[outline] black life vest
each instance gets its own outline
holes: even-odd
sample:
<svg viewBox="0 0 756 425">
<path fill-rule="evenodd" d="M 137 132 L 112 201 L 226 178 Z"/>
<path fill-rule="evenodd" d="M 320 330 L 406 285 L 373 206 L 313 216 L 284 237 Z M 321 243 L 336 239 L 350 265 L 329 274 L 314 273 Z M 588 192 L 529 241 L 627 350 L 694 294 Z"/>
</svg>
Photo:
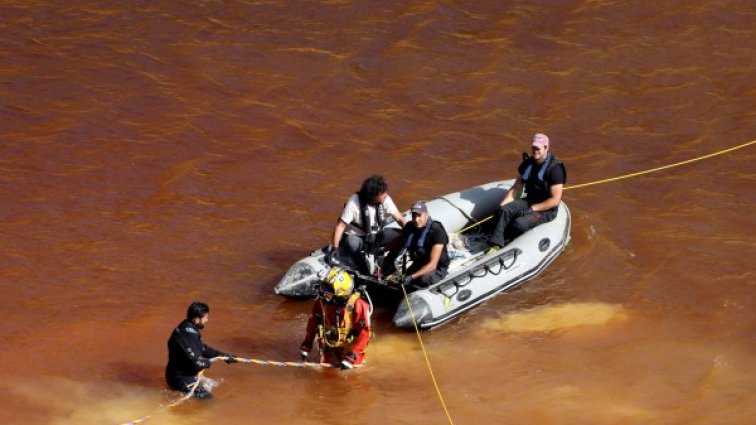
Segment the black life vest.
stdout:
<svg viewBox="0 0 756 425">
<path fill-rule="evenodd" d="M 357 192 L 358 200 L 361 217 L 361 225 L 354 224 L 366 233 L 364 234 L 370 234 L 372 225 L 370 218 L 369 207 L 369 203 L 364 201 L 361 196 Z M 376 213 L 375 215 L 376 219 L 377 231 L 383 228 L 383 216 L 382 210 L 385 207 L 381 204 L 374 206 Z"/>
<path fill-rule="evenodd" d="M 426 247 L 426 239 L 430 232 L 434 230 L 433 226 L 440 227 L 442 232 L 446 232 L 441 222 L 433 221 L 429 216 L 428 221 L 416 239 L 415 238 L 417 232 L 413 230 L 406 239 L 404 245 L 414 262 L 415 261 L 420 261 L 426 264 L 430 259 L 430 252 Z M 444 267 L 448 266 L 446 247 L 444 247 L 444 251 L 440 260 L 439 258 L 439 266 Z"/>
<path fill-rule="evenodd" d="M 566 170 L 562 162 L 549 152 L 545 161 L 539 168 L 537 173 L 532 172 L 538 165 L 535 160 L 527 155 L 527 153 L 523 153 L 523 157 L 526 167 L 521 176 L 523 182 L 527 193 L 527 199 L 530 204 L 538 203 L 547 199 L 551 196 L 549 183 L 545 181 L 544 176 L 552 169 L 557 166 L 561 167 L 566 181 Z"/>
<path fill-rule="evenodd" d="M 364 201 L 361 196 L 357 192 L 359 206 L 361 217 L 361 225 L 357 226 L 355 222 L 355 226 L 359 227 L 365 234 L 365 251 L 372 251 L 373 247 L 380 241 L 384 223 L 383 220 L 383 204 L 375 205 L 375 223 L 372 223 L 370 218 L 369 203 Z"/>
</svg>

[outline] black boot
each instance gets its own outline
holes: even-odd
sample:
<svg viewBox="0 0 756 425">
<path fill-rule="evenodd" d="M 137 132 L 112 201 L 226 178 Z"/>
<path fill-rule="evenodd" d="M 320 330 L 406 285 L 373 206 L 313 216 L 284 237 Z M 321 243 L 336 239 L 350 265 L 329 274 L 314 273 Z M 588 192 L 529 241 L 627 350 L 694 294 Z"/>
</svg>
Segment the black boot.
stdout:
<svg viewBox="0 0 756 425">
<path fill-rule="evenodd" d="M 201 399 L 212 399 L 214 395 L 203 386 L 199 384 L 192 394 L 193 399 L 194 398 Z"/>
</svg>

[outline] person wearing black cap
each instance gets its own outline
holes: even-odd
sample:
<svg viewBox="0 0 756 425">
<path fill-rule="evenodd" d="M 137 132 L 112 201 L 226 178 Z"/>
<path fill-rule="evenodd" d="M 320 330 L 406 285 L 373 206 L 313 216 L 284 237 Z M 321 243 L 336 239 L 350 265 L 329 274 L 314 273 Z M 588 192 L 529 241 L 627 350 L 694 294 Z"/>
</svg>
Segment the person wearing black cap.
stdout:
<svg viewBox="0 0 756 425">
<path fill-rule="evenodd" d="M 539 133 L 534 135 L 532 143 L 532 157 L 526 155 L 518 170 L 519 176 L 503 198 L 496 222 L 496 226 L 489 240 L 493 248 L 502 247 L 521 234 L 538 225 L 551 221 L 556 217 L 558 206 L 561 200 L 564 185 L 566 181 L 566 170 L 563 163 L 551 154 L 549 138 L 545 134 Z M 526 198 L 519 198 L 519 194 L 524 187 L 526 194 Z"/>
<path fill-rule="evenodd" d="M 412 264 L 405 273 L 403 284 L 427 287 L 442 280 L 447 274 L 450 261 L 446 246 L 449 241 L 448 235 L 441 222 L 433 220 L 429 215 L 425 201 L 418 201 L 411 207 L 412 220 L 403 227 L 401 235 L 394 240 L 388 247 L 389 252 L 382 264 L 382 269 L 386 275 L 390 274 L 393 270 L 396 257 L 402 246 L 406 248 L 409 255 L 412 260 Z"/>
</svg>

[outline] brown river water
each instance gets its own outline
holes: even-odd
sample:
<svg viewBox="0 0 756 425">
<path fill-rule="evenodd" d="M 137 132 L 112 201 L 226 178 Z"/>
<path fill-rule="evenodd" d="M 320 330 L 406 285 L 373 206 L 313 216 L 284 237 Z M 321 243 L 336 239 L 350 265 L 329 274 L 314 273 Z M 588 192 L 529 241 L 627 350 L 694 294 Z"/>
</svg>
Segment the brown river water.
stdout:
<svg viewBox="0 0 756 425">
<path fill-rule="evenodd" d="M 559 1 L 132 1 L 3 1 L 0 5 L 0 279 L 1 341 L 0 424 L 120 424 L 152 414 L 150 424 L 446 424 L 756 424 L 756 199 L 755 146 L 640 177 L 564 191 L 573 215 L 572 243 L 538 278 L 421 337 L 444 401 L 439 400 L 415 333 L 392 327 L 390 307 L 377 308 L 367 368 L 345 373 L 247 364 L 215 364 L 206 375 L 221 382 L 213 402 L 189 401 L 172 409 L 158 409 L 177 396 L 165 388 L 166 339 L 192 300 L 205 300 L 212 309 L 204 337 L 209 344 L 248 358 L 296 362 L 310 303 L 274 296 L 273 287 L 291 263 L 326 243 L 346 198 L 371 173 L 385 174 L 398 207 L 406 211 L 412 202 L 511 177 L 534 132 L 547 132 L 574 185 L 654 168 L 748 143 L 756 138 L 756 5 L 753 1 L 659 2 L 571 0 Z"/>
</svg>

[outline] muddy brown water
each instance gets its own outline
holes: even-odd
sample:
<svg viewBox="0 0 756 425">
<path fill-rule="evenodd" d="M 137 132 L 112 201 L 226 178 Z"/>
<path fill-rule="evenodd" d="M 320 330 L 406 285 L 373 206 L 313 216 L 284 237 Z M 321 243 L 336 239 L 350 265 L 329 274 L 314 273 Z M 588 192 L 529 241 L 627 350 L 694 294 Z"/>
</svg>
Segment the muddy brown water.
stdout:
<svg viewBox="0 0 756 425">
<path fill-rule="evenodd" d="M 667 2 L 589 1 L 536 2 L 456 1 L 368 2 L 325 1 L 63 2 L 9 0 L 0 5 L 0 275 L 1 341 L 0 424 L 116 424 L 143 417 L 174 398 L 162 382 L 167 337 L 193 299 L 206 300 L 213 310 L 204 337 L 209 344 L 253 359 L 296 360 L 310 303 L 279 298 L 271 290 L 290 264 L 326 242 L 345 199 L 368 174 L 384 173 L 398 207 L 486 182 L 513 177 L 521 153 L 535 131 L 549 134 L 555 154 L 566 162 L 572 185 L 670 164 L 756 139 L 756 7 L 752 1 Z M 519 289 L 500 296 L 447 325 L 421 335 L 453 423 L 602 424 L 748 424 L 756 422 L 755 189 L 754 146 L 651 175 L 564 192 L 573 214 L 572 243 L 545 272 Z M 244 365 L 214 365 L 206 374 L 222 382 L 212 403 L 191 402 L 154 414 L 151 424 L 356 423 L 448 423 L 414 333 L 392 328 L 390 308 L 377 308 L 367 369 L 345 373 Z"/>
</svg>

